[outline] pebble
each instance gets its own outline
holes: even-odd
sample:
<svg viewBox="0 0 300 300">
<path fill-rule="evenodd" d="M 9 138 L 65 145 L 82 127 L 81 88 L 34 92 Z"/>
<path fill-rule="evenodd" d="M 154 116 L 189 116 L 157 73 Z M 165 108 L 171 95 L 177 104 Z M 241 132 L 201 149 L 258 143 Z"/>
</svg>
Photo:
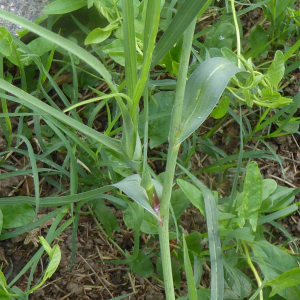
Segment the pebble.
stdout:
<svg viewBox="0 0 300 300">
<path fill-rule="evenodd" d="M 75 282 L 69 282 L 67 285 L 66 289 L 70 292 L 71 292 L 77 295 L 81 294 L 83 291 L 83 287 L 79 284 Z"/>
</svg>

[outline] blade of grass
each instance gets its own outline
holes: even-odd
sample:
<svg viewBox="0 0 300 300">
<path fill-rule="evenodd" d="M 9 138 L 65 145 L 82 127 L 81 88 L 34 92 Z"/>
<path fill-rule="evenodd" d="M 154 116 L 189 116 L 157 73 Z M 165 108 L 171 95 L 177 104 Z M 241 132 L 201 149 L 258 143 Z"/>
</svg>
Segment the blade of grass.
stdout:
<svg viewBox="0 0 300 300">
<path fill-rule="evenodd" d="M 0 174 L 0 180 L 7 178 L 18 176 L 30 175 L 34 173 L 35 172 L 31 169 L 26 169 L 28 170 L 20 170 L 20 171 L 4 173 Z M 40 168 L 38 169 L 39 173 L 53 171 L 52 169 L 46 168 Z M 0 167 L 4 168 L 3 166 Z"/>
<path fill-rule="evenodd" d="M 7 127 L 7 132 L 10 134 L 6 137 L 8 145 L 10 145 L 10 136 L 12 133 L 12 126 L 10 120 L 10 119 L 7 115 L 5 118 L 4 116 L 5 123 Z M 2 112 L 4 113 L 8 113 L 8 109 L 7 105 L 6 100 L 5 98 L 1 98 L 1 102 Z M 4 78 L 3 69 L 3 56 L 0 52 L 0 78 L 2 79 Z M 4 93 L 4 91 L 2 90 L 0 90 L 1 93 Z"/>
<path fill-rule="evenodd" d="M 159 63 L 159 62 L 168 52 L 171 49 L 191 23 L 198 14 L 201 15 L 208 7 L 211 4 L 212 0 L 186 0 L 180 7 L 178 11 L 174 17 L 171 23 L 166 30 L 155 47 L 152 60 L 151 67 L 152 68 Z"/>
<path fill-rule="evenodd" d="M 0 17 L 5 20 L 21 26 L 24 28 L 29 30 L 61 47 L 80 58 L 100 74 L 114 92 L 118 92 L 114 84 L 113 84 L 111 76 L 109 72 L 100 61 L 95 58 L 95 57 L 73 42 L 62 37 L 25 19 L 0 9 Z"/>
<path fill-rule="evenodd" d="M 71 118 L 59 111 L 44 103 L 38 99 L 16 87 L 15 87 L 2 79 L 0 79 L 0 87 L 10 93 L 16 96 L 12 101 L 14 101 L 24 105 L 36 111 L 41 113 L 41 115 L 50 115 L 58 119 L 66 124 L 88 136 L 112 149 L 118 153 L 122 154 L 122 151 L 120 149 L 120 142 L 115 139 L 106 136 Z M 8 98 L 6 95 L 0 94 L 0 97 L 4 97 Z"/>
<path fill-rule="evenodd" d="M 145 87 L 150 69 L 151 62 L 154 48 L 157 34 L 160 17 L 160 0 L 152 0 L 147 2 L 147 10 L 145 23 L 144 38 L 144 43 L 146 40 L 146 45 L 144 45 L 145 48 L 143 56 L 143 65 L 139 75 L 139 79 L 136 85 L 134 92 L 133 103 L 133 107 L 131 112 L 131 116 L 136 115 L 136 110 L 140 99 Z"/>
<path fill-rule="evenodd" d="M 208 229 L 209 247 L 210 256 L 211 264 L 211 299 L 223 300 L 224 286 L 224 282 L 222 253 L 220 239 L 218 229 L 217 210 L 215 200 L 213 195 L 209 189 L 200 181 L 180 164 L 177 164 L 188 176 L 199 189 L 202 193 L 204 198 L 205 204 L 205 208 L 207 224 Z"/>
<path fill-rule="evenodd" d="M 45 197 L 40 199 L 39 204 L 40 207 L 54 207 L 82 201 L 90 201 L 98 198 L 102 198 L 106 199 L 106 195 L 102 194 L 109 191 L 113 189 L 113 186 L 103 186 L 105 187 L 98 188 L 94 190 L 74 195 L 55 197 Z M 20 196 L 14 197 L 0 198 L 0 205 L 13 204 L 26 204 L 35 205 L 36 203 L 35 198 L 26 196 Z"/>
<path fill-rule="evenodd" d="M 133 0 L 123 1 L 122 11 L 123 13 L 123 31 L 125 43 L 124 44 L 125 68 L 126 81 L 127 93 L 132 100 L 134 94 L 134 90 L 136 86 L 137 80 L 137 65 L 136 42 L 135 36 L 134 15 L 134 7 Z"/>
<path fill-rule="evenodd" d="M 50 128 L 54 131 L 64 144 L 70 156 L 70 168 L 69 166 L 70 172 L 70 189 L 71 195 L 72 195 L 76 194 L 78 186 L 78 180 L 77 163 L 76 159 L 74 155 L 76 149 L 72 149 L 66 138 L 56 126 L 47 120 L 47 123 Z M 74 147 L 76 147 L 76 144 L 74 144 Z"/>
<path fill-rule="evenodd" d="M 267 215 L 259 218 L 257 224 L 258 225 L 264 224 L 265 223 L 270 222 L 276 219 L 289 215 L 298 209 L 298 206 L 295 204 L 292 205 L 278 211 Z"/>
<path fill-rule="evenodd" d="M 36 161 L 33 149 L 29 141 L 24 135 L 20 135 L 19 137 L 24 141 L 27 147 L 29 156 L 30 162 L 32 169 L 33 178 L 34 182 L 35 196 L 36 216 L 38 214 L 40 203 L 40 198 L 39 181 L 38 170 Z M 16 137 L 18 136 L 16 135 L 12 135 Z"/>
<path fill-rule="evenodd" d="M 193 276 L 193 272 L 190 259 L 186 242 L 184 235 L 182 237 L 183 242 L 183 246 L 184 264 L 187 281 L 188 290 L 189 300 L 198 300 L 197 293 L 195 285 L 194 277 Z"/>
</svg>

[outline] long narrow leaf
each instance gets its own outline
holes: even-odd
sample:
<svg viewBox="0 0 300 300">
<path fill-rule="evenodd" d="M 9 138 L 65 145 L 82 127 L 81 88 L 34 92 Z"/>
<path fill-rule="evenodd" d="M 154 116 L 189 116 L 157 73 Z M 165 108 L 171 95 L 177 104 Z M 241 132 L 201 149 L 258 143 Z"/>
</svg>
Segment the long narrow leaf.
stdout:
<svg viewBox="0 0 300 300">
<path fill-rule="evenodd" d="M 33 149 L 29 141 L 25 136 L 21 135 L 19 137 L 24 141 L 28 149 L 28 155 L 30 159 L 30 165 L 31 163 L 33 177 L 35 193 L 35 198 L 36 214 L 38 213 L 40 204 L 39 181 L 38 173 L 38 169 L 34 153 Z"/>
<path fill-rule="evenodd" d="M 105 192 L 112 190 L 115 187 L 111 186 L 106 186 L 90 191 L 74 195 L 57 197 L 45 197 L 40 199 L 39 203 L 40 207 L 54 207 L 68 204 L 83 201 L 90 201 L 99 198 L 106 198 Z M 35 198 L 26 196 L 17 196 L 19 197 L 14 197 L 0 198 L 0 205 L 13 204 L 28 204 L 35 205 L 36 203 Z"/>
<path fill-rule="evenodd" d="M 204 13 L 204 10 L 209 6 L 212 1 L 210 0 L 186 0 L 181 6 L 170 24 L 165 32 L 160 39 L 156 46 L 154 50 L 152 62 L 151 67 L 152 68 L 163 58 L 174 45 L 182 35 L 186 29 L 202 9 Z"/>
<path fill-rule="evenodd" d="M 184 235 L 183 236 L 183 245 L 184 263 L 185 271 L 187 279 L 188 291 L 189 299 L 192 300 L 196 300 L 198 299 L 196 290 L 195 283 L 193 275 L 193 272 L 189 255 L 186 241 Z"/>
<path fill-rule="evenodd" d="M 13 23 L 21 26 L 26 29 L 27 29 L 48 40 L 60 46 L 71 53 L 75 55 L 84 61 L 100 74 L 107 83 L 112 88 L 113 92 L 117 92 L 117 88 L 115 86 L 112 81 L 111 75 L 102 63 L 92 55 L 82 48 L 71 41 L 60 36 L 48 30 L 25 19 L 0 9 L 0 18 Z"/>
<path fill-rule="evenodd" d="M 43 115 L 50 115 L 58 119 L 68 125 L 99 142 L 121 154 L 123 153 L 120 149 L 120 142 L 114 139 L 104 135 L 85 125 L 67 116 L 63 113 L 55 109 L 29 94 L 14 86 L 7 82 L 0 78 L 0 87 L 6 91 L 16 96 L 19 99 L 12 99 L 28 107 L 37 112 L 39 112 Z M 8 98 L 6 95 L 1 94 L 1 96 Z"/>
<path fill-rule="evenodd" d="M 136 85 L 137 79 L 137 65 L 136 42 L 135 36 L 134 17 L 134 7 L 133 0 L 129 0 L 127 1 L 123 1 L 123 24 L 124 40 L 126 41 L 124 44 L 125 66 L 126 82 L 127 89 L 129 97 L 133 99 L 133 93 Z"/>
<path fill-rule="evenodd" d="M 207 224 L 208 232 L 209 244 L 209 248 L 211 264 L 211 299 L 218 300 L 223 300 L 224 287 L 223 264 L 222 253 L 220 239 L 218 231 L 217 210 L 215 200 L 213 195 L 209 189 L 200 181 L 193 175 L 187 170 L 179 164 L 178 165 L 189 177 L 199 189 L 202 193 L 204 198 L 205 204 L 205 208 Z"/>
</svg>

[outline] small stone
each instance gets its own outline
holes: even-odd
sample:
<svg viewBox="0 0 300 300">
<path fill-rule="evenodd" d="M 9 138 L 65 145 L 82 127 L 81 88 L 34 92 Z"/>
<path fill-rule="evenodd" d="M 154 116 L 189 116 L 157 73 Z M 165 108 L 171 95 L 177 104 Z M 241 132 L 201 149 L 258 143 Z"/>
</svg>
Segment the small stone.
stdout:
<svg viewBox="0 0 300 300">
<path fill-rule="evenodd" d="M 0 151 L 5 151 L 7 148 L 7 144 L 6 140 L 1 137 L 0 138 Z"/>
<path fill-rule="evenodd" d="M 66 289 L 70 292 L 72 292 L 72 293 L 77 295 L 82 293 L 83 292 L 83 288 L 80 284 L 73 282 L 69 282 L 67 285 Z"/>
</svg>

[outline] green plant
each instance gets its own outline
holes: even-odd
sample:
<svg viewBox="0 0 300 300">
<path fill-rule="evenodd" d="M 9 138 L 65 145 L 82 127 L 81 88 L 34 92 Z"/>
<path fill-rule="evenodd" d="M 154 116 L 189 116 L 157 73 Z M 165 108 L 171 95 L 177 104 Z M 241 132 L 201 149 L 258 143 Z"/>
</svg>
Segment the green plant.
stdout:
<svg viewBox="0 0 300 300">
<path fill-rule="evenodd" d="M 254 130 L 249 131 L 246 140 L 283 115 L 284 109 L 278 112 L 278 117 L 264 121 L 270 109 L 290 104 L 292 99 L 284 97 L 277 91 L 284 74 L 285 55 L 280 51 L 276 52 L 274 61 L 264 74 L 256 70 L 251 60 L 243 58 L 239 41 L 238 24 L 232 0 L 233 22 L 226 20 L 222 24 L 231 29 L 229 48 L 234 43 L 233 38 L 236 31 L 238 49 L 237 55 L 214 39 L 222 29 L 217 26 L 211 34 L 211 40 L 205 44 L 211 54 L 221 54 L 191 66 L 189 64 L 196 23 L 212 1 L 186 1 L 180 4 L 173 20 L 167 11 L 163 22 L 159 20 L 164 8 L 174 5 L 157 0 L 133 1 L 88 1 L 88 7 L 95 6 L 109 24 L 90 32 L 76 19 L 76 24 L 88 34 L 84 44 L 92 47 L 99 59 L 75 43 L 37 25 L 1 10 L 0 17 L 15 23 L 37 34 L 48 42 L 46 52 L 50 52 L 45 63 L 33 48 L 12 37 L 3 28 L 6 51 L 0 54 L 10 60 L 15 55 L 14 63 L 22 69 L 23 65 L 17 62 L 20 52 L 24 53 L 21 62 L 34 63 L 41 72 L 33 95 L 5 81 L 2 70 L 0 83 L 4 121 L 8 129 L 6 134 L 9 144 L 13 137 L 5 100 L 17 102 L 29 111 L 20 112 L 21 108 L 13 115 L 22 117 L 34 115 L 35 131 L 44 154 L 35 154 L 21 127 L 17 145 L 23 139 L 28 149 L 31 169 L 18 171 L 11 174 L 33 174 L 35 193 L 35 198 L 21 196 L 0 199 L 1 205 L 34 205 L 37 213 L 39 207 L 64 206 L 63 212 L 58 212 L 46 239 L 49 244 L 71 222 L 75 232 L 81 206 L 87 202 L 107 231 L 107 238 L 111 238 L 113 230 L 119 230 L 115 217 L 109 213 L 102 199 L 106 199 L 125 210 L 124 222 L 135 231 L 133 253 L 122 252 L 132 271 L 146 277 L 151 276 L 154 270 L 150 258 L 158 253 L 146 253 L 140 249 L 139 238 L 140 231 L 159 235 L 163 278 L 167 299 L 175 299 L 174 283 L 178 286 L 179 264 L 186 271 L 189 298 L 209 297 L 216 300 L 249 297 L 253 291 L 262 299 L 264 286 L 274 286 L 277 282 L 281 287 L 273 288 L 272 295 L 278 292 L 282 296 L 282 290 L 288 287 L 287 279 L 298 272 L 280 269 L 274 277 L 274 264 L 261 269 L 266 279 L 262 281 L 254 264 L 267 261 L 271 255 L 264 250 L 269 244 L 261 240 L 263 233 L 262 225 L 295 211 L 298 206 L 290 205 L 297 190 L 280 190 L 273 181 L 263 180 L 255 162 L 249 162 L 242 193 L 237 193 L 235 184 L 232 195 L 227 202 L 211 191 L 182 165 L 178 166 L 192 181 L 193 185 L 186 179 L 177 181 L 180 189 L 172 190 L 180 146 L 200 127 L 213 110 L 219 119 L 228 112 L 230 101 L 242 100 L 250 107 L 254 104 L 267 107 Z M 94 77 L 106 83 L 110 90 L 109 94 L 98 93 L 100 97 L 78 102 L 77 57 L 96 73 Z M 209 251 L 201 251 L 202 235 L 195 233 L 185 236 L 177 220 L 190 202 L 206 217 L 208 230 L 204 235 L 209 240 Z M 149 71 L 158 64 L 164 65 L 177 76 L 176 93 L 168 92 L 153 95 Z M 70 101 L 48 73 L 54 58 L 55 49 L 70 59 L 65 67 L 73 70 L 73 87 L 64 87 L 65 94 L 69 95 Z M 70 180 L 70 189 L 67 196 L 39 197 L 39 176 L 48 176 L 60 173 Z M 162 176 L 156 177 L 147 163 L 148 139 L 152 148 L 168 140 L 168 153 L 166 159 L 166 170 Z M 56 0 L 44 11 L 50 14 L 59 10 L 63 13 L 70 12 L 86 5 L 86 1 L 68 1 Z M 47 160 L 50 168 L 37 168 L 37 161 L 45 161 L 51 152 L 61 150 L 67 153 L 64 164 L 69 168 L 63 168 Z M 95 116 L 105 106 L 108 117 L 108 125 L 104 134 L 92 129 Z M 211 263 L 211 291 L 200 286 L 202 262 L 204 258 Z M 25 225 L 12 233 L 3 233 L 0 238 L 5 239 L 26 231 L 31 226 L 39 226 L 38 221 L 27 224 L 35 218 L 32 206 L 27 206 L 31 214 Z M 53 86 L 63 103 L 64 111 L 48 96 L 43 86 L 46 77 Z M 162 117 L 170 119 L 169 134 L 158 135 L 153 121 Z M 112 67 L 105 61 L 106 55 L 124 67 L 125 78 L 116 76 Z M 245 263 L 255 276 L 257 291 L 253 290 L 251 278 L 239 270 L 238 263 Z M 76 108 L 86 104 L 91 111 L 86 126 Z M 179 263 L 171 259 L 170 239 L 177 238 L 179 251 L 173 254 Z M 42 252 L 40 250 L 22 271 L 18 278 L 31 266 L 33 270 Z M 58 228 L 59 222 L 69 209 L 76 215 Z M 161 112 L 163 105 L 160 97 L 166 97 L 168 104 L 173 107 L 171 115 L 166 111 Z M 242 148 L 240 154 L 227 160 L 239 158 L 236 182 L 243 159 Z M 78 159 L 93 173 L 89 177 L 82 171 Z M 161 116 L 158 115 L 149 99 L 159 102 Z M 283 117 L 281 121 L 277 135 L 291 119 Z M 298 286 L 286 289 L 293 295 L 299 295 Z M 20 296 L 27 296 L 32 289 L 28 288 L 26 292 L 11 290 Z M 286 251 L 272 245 L 273 250 L 279 256 Z M 166 30 L 156 44 L 156 40 L 159 29 Z M 42 135 L 54 138 L 49 144 L 45 143 Z M 77 130 L 86 137 L 84 142 L 78 137 Z M 290 255 L 285 256 L 287 261 L 295 268 Z M 214 109 L 226 88 L 228 92 Z M 51 276 L 51 272 L 45 274 L 41 282 Z M 143 112 L 138 111 L 143 97 Z M 44 241 L 48 255 L 53 254 Z M 39 98 L 41 94 L 45 95 L 47 103 Z M 116 125 L 122 116 L 122 128 Z M 104 172 L 98 171 L 101 166 L 108 167 Z M 25 70 L 21 79 L 25 87 Z M 111 34 L 115 37 L 113 41 L 108 41 Z M 182 34 L 184 47 L 180 47 Z M 46 131 L 45 123 L 52 129 Z M 109 105 L 113 105 L 114 109 L 112 114 Z M 2 283 L 4 293 L 7 285 Z M 87 183 L 82 189 L 80 183 Z M 75 210 L 72 203 L 78 203 Z"/>
</svg>

